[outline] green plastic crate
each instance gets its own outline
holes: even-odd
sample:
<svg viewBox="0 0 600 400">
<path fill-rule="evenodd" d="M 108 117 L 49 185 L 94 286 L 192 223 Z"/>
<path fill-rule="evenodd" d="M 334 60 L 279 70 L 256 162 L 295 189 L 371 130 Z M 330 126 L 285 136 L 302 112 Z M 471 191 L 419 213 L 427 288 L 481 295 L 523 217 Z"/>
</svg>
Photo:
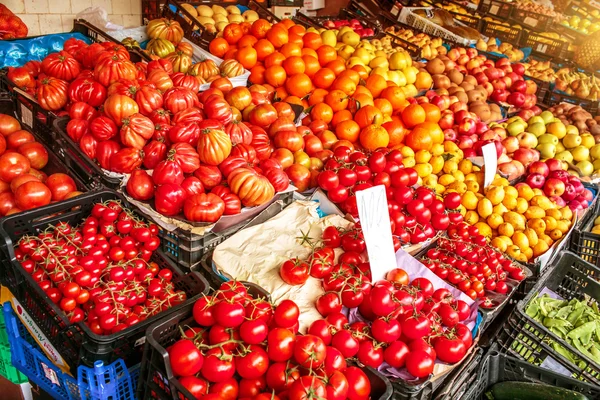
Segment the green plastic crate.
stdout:
<svg viewBox="0 0 600 400">
<path fill-rule="evenodd" d="M 0 375 L 15 384 L 21 384 L 29 381 L 27 377 L 17 370 L 11 363 L 11 354 L 3 315 L 0 311 Z"/>
</svg>

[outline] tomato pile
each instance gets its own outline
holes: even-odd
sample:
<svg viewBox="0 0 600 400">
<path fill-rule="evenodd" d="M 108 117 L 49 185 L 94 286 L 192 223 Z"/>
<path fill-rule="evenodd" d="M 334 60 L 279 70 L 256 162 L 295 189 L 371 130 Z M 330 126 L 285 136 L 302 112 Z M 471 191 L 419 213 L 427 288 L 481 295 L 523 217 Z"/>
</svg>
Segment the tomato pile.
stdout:
<svg viewBox="0 0 600 400">
<path fill-rule="evenodd" d="M 365 400 L 369 398 L 371 387 L 366 374 L 359 368 L 347 365 L 345 358 L 337 348 L 328 345 L 321 337 L 311 334 L 297 335 L 299 310 L 294 301 L 284 300 L 275 306 L 262 298 L 252 298 L 243 285 L 235 281 L 224 282 L 214 295 L 201 298 L 194 305 L 193 318 L 197 326 L 183 326 L 182 338 L 168 348 L 171 368 L 181 384 L 196 398 L 210 399 L 227 398 L 250 398 L 262 400 L 285 398 L 296 400 L 311 398 Z"/>
<path fill-rule="evenodd" d="M 325 163 L 324 170 L 317 177 L 318 186 L 327 192 L 328 198 L 339 206 L 341 210 L 357 218 L 358 214 L 355 192 L 379 185 L 385 185 L 391 225 L 393 236 L 403 244 L 409 243 L 413 244 L 420 243 L 435 236 L 437 232 L 445 231 L 451 223 L 457 223 L 463 220 L 462 214 L 456 210 L 460 206 L 461 196 L 457 193 L 449 193 L 443 200 L 437 199 L 434 191 L 424 186 L 414 189 L 418 179 L 417 171 L 412 168 L 405 168 L 402 162 L 402 153 L 397 150 L 379 149 L 368 155 L 359 151 L 353 151 L 343 145 L 334 150 L 333 156 Z"/>
<path fill-rule="evenodd" d="M 376 281 L 373 285 L 356 270 L 351 271 L 347 267 L 345 277 L 338 276 L 334 285 L 328 284 L 326 293 L 317 300 L 316 307 L 325 319 L 314 321 L 307 332 L 321 338 L 325 343 L 338 349 L 345 358 L 356 357 L 362 364 L 376 368 L 385 362 L 396 369 L 405 367 L 410 374 L 417 378 L 427 377 L 432 373 L 436 358 L 445 363 L 454 364 L 462 359 L 472 343 L 472 331 L 463 323 L 470 317 L 471 311 L 467 303 L 459 299 L 455 299 L 447 288 L 434 289 L 433 283 L 422 277 L 416 278 L 409 284 L 408 274 L 403 269 L 394 269 L 388 273 L 385 280 Z M 342 311 L 342 306 L 352 309 L 357 308 L 360 318 L 350 316 L 351 324 Z"/>
<path fill-rule="evenodd" d="M 19 121 L 10 115 L 0 114 L 0 217 L 47 205 L 54 201 L 61 201 L 81 194 L 77 189 L 76 183 L 69 175 L 62 173 L 56 173 L 49 176 L 42 171 L 48 163 L 49 156 L 45 146 L 36 141 L 35 137 L 27 130 L 22 130 Z"/>
<path fill-rule="evenodd" d="M 501 294 L 507 294 L 511 289 L 505 281 L 510 278 L 521 282 L 526 277 L 522 268 L 514 263 L 500 252 L 488 244 L 487 239 L 479 233 L 478 228 L 465 223 L 449 226 L 448 233 L 448 238 L 440 238 L 434 248 L 428 250 L 421 262 L 435 274 L 458 288 L 473 299 L 481 299 L 483 307 L 494 307 L 494 302 L 486 297 L 485 290 Z"/>
<path fill-rule="evenodd" d="M 65 222 L 58 223 L 37 236 L 23 236 L 15 248 L 15 255 L 23 268 L 43 290 L 52 302 L 58 305 L 73 323 L 84 322 L 94 334 L 107 335 L 123 330 L 186 300 L 186 293 L 175 288 L 173 282 L 173 272 L 169 269 L 160 269 L 157 263 L 150 260 L 160 244 L 157 226 L 140 220 L 117 201 L 109 201 L 104 204 L 95 204 L 90 215 L 77 228 Z"/>
</svg>

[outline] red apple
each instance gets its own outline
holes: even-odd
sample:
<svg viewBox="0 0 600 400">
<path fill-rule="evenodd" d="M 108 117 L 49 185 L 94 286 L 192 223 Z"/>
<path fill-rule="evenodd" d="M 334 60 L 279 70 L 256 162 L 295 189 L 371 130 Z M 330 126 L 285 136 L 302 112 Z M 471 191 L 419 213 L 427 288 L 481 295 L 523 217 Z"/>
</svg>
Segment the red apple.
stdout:
<svg viewBox="0 0 600 400">
<path fill-rule="evenodd" d="M 525 94 L 525 100 L 522 106 L 523 109 L 530 109 L 536 104 L 537 100 L 537 99 L 536 95 L 532 94 Z"/>
<path fill-rule="evenodd" d="M 468 149 L 463 149 L 464 158 L 468 158 L 475 157 L 477 156 L 476 152 L 471 148 L 466 148 Z"/>
<path fill-rule="evenodd" d="M 525 72 L 525 68 L 523 64 L 519 63 L 513 63 L 511 66 L 513 71 L 518 74 L 518 75 L 523 76 Z"/>
<path fill-rule="evenodd" d="M 470 135 L 475 133 L 476 127 L 476 123 L 474 119 L 472 118 L 464 118 L 458 125 L 457 129 L 459 134 L 466 135 Z"/>
<path fill-rule="evenodd" d="M 510 92 L 504 89 L 495 89 L 490 96 L 491 100 L 497 103 L 500 102 L 506 102 L 509 94 L 510 94 Z"/>
<path fill-rule="evenodd" d="M 570 176 L 567 171 L 560 169 L 562 170 L 552 170 L 549 174 L 549 178 L 557 179 L 563 182 L 568 182 L 569 176 Z"/>
<path fill-rule="evenodd" d="M 449 109 L 456 114 L 457 113 L 462 110 L 466 111 L 468 110 L 468 106 L 467 104 L 460 101 L 457 102 L 450 105 Z M 457 121 L 457 118 L 455 114 L 455 121 Z"/>
<path fill-rule="evenodd" d="M 457 136 L 458 136 L 455 130 L 453 129 L 448 128 L 443 130 L 444 134 L 444 137 L 445 141 L 450 141 L 454 142 L 457 140 Z"/>
<path fill-rule="evenodd" d="M 471 58 L 473 58 L 477 56 L 478 55 L 478 51 L 474 48 L 467 48 L 466 54 Z"/>
<path fill-rule="evenodd" d="M 502 144 L 505 148 L 508 154 L 514 153 L 515 151 L 519 149 L 519 142 L 517 138 L 513 136 L 509 136 L 502 140 Z"/>
<path fill-rule="evenodd" d="M 525 93 L 534 95 L 537 91 L 537 83 L 532 80 L 525 80 L 526 88 Z"/>
<path fill-rule="evenodd" d="M 463 150 L 468 149 L 473 147 L 474 143 L 474 142 L 469 136 L 463 135 L 459 135 L 458 138 L 458 147 Z"/>
<path fill-rule="evenodd" d="M 553 158 L 545 161 L 550 171 L 558 171 L 563 170 L 563 165 L 562 161 Z"/>
<path fill-rule="evenodd" d="M 523 109 L 519 111 L 518 116 L 520 116 L 523 120 L 527 121 L 528 120 L 535 115 L 533 111 L 530 109 Z"/>
<path fill-rule="evenodd" d="M 523 93 L 519 92 L 512 92 L 507 98 L 507 102 L 510 104 L 520 108 L 525 102 L 525 96 Z"/>
<path fill-rule="evenodd" d="M 438 123 L 441 129 L 449 129 L 453 127 L 455 118 L 454 119 L 454 114 L 452 111 L 448 110 L 444 110 L 441 114 L 441 118 L 439 122 Z"/>
<path fill-rule="evenodd" d="M 536 115 L 536 116 L 541 114 L 542 111 L 541 108 L 536 105 L 535 105 L 529 109 Z"/>
<path fill-rule="evenodd" d="M 515 82 L 519 80 L 523 80 L 522 76 L 519 75 L 514 72 L 512 72 L 507 75 L 511 80 L 511 82 Z"/>
<path fill-rule="evenodd" d="M 528 168 L 528 173 L 532 174 L 533 173 L 537 173 L 543 175 L 544 177 L 548 177 L 550 172 L 550 170 L 548 166 L 545 162 L 540 161 L 536 161 L 531 164 Z"/>
<path fill-rule="evenodd" d="M 483 122 L 476 122 L 476 126 L 475 131 L 477 135 L 481 135 L 486 132 L 489 131 L 489 125 Z"/>
<path fill-rule="evenodd" d="M 537 150 L 522 148 L 518 148 L 513 154 L 513 159 L 518 161 L 526 167 L 533 162 L 539 161 L 539 153 Z"/>
<path fill-rule="evenodd" d="M 460 55 L 458 59 L 456 61 L 459 65 L 464 66 L 469 62 L 470 62 L 470 58 L 465 54 L 464 55 Z"/>
<path fill-rule="evenodd" d="M 569 202 L 575 199 L 577 195 L 577 191 L 576 193 L 574 186 L 570 183 L 565 184 L 565 188 L 564 193 L 560 196 L 567 202 Z"/>
<path fill-rule="evenodd" d="M 503 58 L 505 57 L 497 59 L 495 64 L 498 68 L 502 66 L 510 66 L 511 64 L 508 58 Z"/>
<path fill-rule="evenodd" d="M 479 72 L 474 75 L 474 76 L 478 83 L 478 84 L 482 84 L 488 82 L 489 80 L 488 76 L 484 73 L 483 72 Z"/>
<path fill-rule="evenodd" d="M 551 196 L 550 199 L 552 201 L 558 206 L 560 207 L 564 207 L 567 205 L 565 201 L 562 197 L 558 196 Z"/>
<path fill-rule="evenodd" d="M 496 81 L 492 82 L 492 85 L 495 90 L 502 90 L 506 89 L 506 82 L 503 80 L 494 80 Z"/>
<path fill-rule="evenodd" d="M 565 191 L 565 184 L 562 180 L 555 178 L 551 177 L 547 179 L 543 189 L 545 194 L 550 197 L 551 196 L 555 196 L 560 197 Z"/>
<path fill-rule="evenodd" d="M 460 58 L 460 53 L 457 48 L 453 48 L 447 53 L 447 57 L 454 61 L 458 60 L 459 56 Z"/>
<path fill-rule="evenodd" d="M 533 173 L 528 175 L 525 181 L 530 187 L 534 189 L 536 188 L 540 189 L 544 186 L 545 180 L 546 182 L 545 177 L 541 174 L 537 173 Z"/>
<path fill-rule="evenodd" d="M 513 82 L 513 83 L 510 88 L 511 93 L 512 92 L 516 92 L 525 93 L 527 86 L 524 80 L 520 80 Z"/>
</svg>

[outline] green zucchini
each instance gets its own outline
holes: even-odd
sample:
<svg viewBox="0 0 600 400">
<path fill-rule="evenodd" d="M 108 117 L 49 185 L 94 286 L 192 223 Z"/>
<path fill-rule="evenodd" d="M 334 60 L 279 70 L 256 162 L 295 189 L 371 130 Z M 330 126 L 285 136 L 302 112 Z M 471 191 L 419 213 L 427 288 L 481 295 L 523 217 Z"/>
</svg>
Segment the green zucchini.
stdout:
<svg viewBox="0 0 600 400">
<path fill-rule="evenodd" d="M 495 384 L 486 394 L 490 400 L 588 400 L 588 398 L 582 394 L 577 392 L 549 385 L 536 383 L 513 381 L 508 381 Z"/>
</svg>

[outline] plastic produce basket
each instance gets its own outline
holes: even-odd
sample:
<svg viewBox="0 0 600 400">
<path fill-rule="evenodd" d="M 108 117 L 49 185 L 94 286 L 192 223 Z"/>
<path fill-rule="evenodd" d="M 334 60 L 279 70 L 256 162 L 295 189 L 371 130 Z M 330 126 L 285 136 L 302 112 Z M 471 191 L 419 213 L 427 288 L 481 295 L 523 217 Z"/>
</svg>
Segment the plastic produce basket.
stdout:
<svg viewBox="0 0 600 400">
<path fill-rule="evenodd" d="M 475 16 L 468 14 L 463 14 L 454 12 L 450 12 L 450 13 L 456 21 L 459 21 L 465 25 L 470 27 L 479 31 L 481 31 L 481 25 L 483 21 L 483 20 Z"/>
<path fill-rule="evenodd" d="M 87 185 L 85 177 L 75 171 L 71 170 L 60 161 L 59 157 L 55 153 L 50 146 L 46 144 L 45 146 L 48 153 L 48 164 L 43 168 L 43 172 L 49 175 L 56 173 L 64 173 L 70 175 L 74 180 L 79 191 L 86 192 L 91 186 Z M 18 117 L 18 113 L 16 111 L 16 99 L 5 93 L 0 93 L 0 113 Z M 45 143 L 40 135 L 35 131 L 23 125 L 22 128 L 30 132 L 35 137 L 37 141 L 43 144 Z"/>
<path fill-rule="evenodd" d="M 200 264 L 202 258 L 219 244 L 227 239 L 237 232 L 243 229 L 266 221 L 276 215 L 293 202 L 293 191 L 278 195 L 280 197 L 272 204 L 249 221 L 244 221 L 218 232 L 211 231 L 202 236 L 194 234 L 178 229 L 174 232 L 169 232 L 161 229 L 160 233 L 161 243 L 161 248 L 165 255 L 173 260 L 179 265 L 191 269 Z"/>
<path fill-rule="evenodd" d="M 471 386 L 475 384 L 477 376 L 477 371 L 480 367 L 480 363 L 484 357 L 485 353 L 484 349 L 480 348 L 470 354 L 472 355 L 459 367 L 454 370 L 443 385 L 437 389 L 432 398 L 438 400 L 461 400 L 463 395 L 468 391 Z"/>
<path fill-rule="evenodd" d="M 556 90 L 553 90 L 548 93 L 544 103 L 550 107 L 564 102 L 581 106 L 585 110 L 589 112 L 593 115 L 597 115 L 600 103 L 599 101 L 588 100 L 577 97 L 557 92 Z"/>
<path fill-rule="evenodd" d="M 486 20 L 482 20 L 481 29 L 480 31 L 483 36 L 498 38 L 502 42 L 506 42 L 516 46 L 520 45 L 521 36 L 523 31 L 522 29 L 510 26 L 511 25 Z"/>
<path fill-rule="evenodd" d="M 457 43 L 461 45 L 466 46 L 475 43 L 475 41 L 464 38 L 434 23 L 427 19 L 415 14 L 412 10 L 423 9 L 427 9 L 429 8 L 418 8 L 405 7 L 401 9 L 398 21 L 399 21 L 427 34 Z"/>
<path fill-rule="evenodd" d="M 481 15 L 487 15 L 494 16 L 500 19 L 505 20 L 511 16 L 514 6 L 513 4 L 504 2 L 499 0 L 481 0 L 478 6 L 477 13 Z"/>
<path fill-rule="evenodd" d="M 182 386 L 172 372 L 168 353 L 165 349 L 182 337 L 178 326 L 185 326 L 193 323 L 192 307 L 191 305 L 164 319 L 148 328 L 147 337 L 138 392 L 138 397 L 143 400 L 153 399 L 168 400 L 176 400 L 180 399 L 193 400 L 194 398 L 189 391 Z M 371 400 L 389 400 L 392 396 L 392 388 L 388 379 L 372 368 L 363 368 L 371 383 Z M 268 298 L 268 296 L 260 287 L 246 282 L 249 293 L 256 297 L 263 297 Z"/>
<path fill-rule="evenodd" d="M 553 17 L 546 15 L 526 10 L 518 9 L 520 8 L 515 7 L 511 14 L 510 19 L 518 24 L 530 29 L 534 29 L 539 32 L 547 31 L 553 20 Z"/>
<path fill-rule="evenodd" d="M 568 48 L 568 43 L 562 40 L 549 37 L 542 34 L 530 31 L 526 31 L 522 36 L 520 47 L 530 47 L 532 50 L 532 54 L 544 58 L 563 59 L 565 52 Z"/>
<path fill-rule="evenodd" d="M 102 362 L 98 362 L 91 368 L 79 366 L 78 380 L 64 373 L 47 358 L 33 337 L 17 317 L 9 303 L 5 303 L 3 307 L 3 315 L 6 320 L 8 339 L 13 350 L 12 362 L 33 382 L 54 398 L 73 400 L 78 399 L 101 400 L 109 399 L 116 400 L 135 400 L 135 392 L 138 380 L 140 365 L 136 365 L 128 370 L 121 359 L 105 367 Z"/>
<path fill-rule="evenodd" d="M 580 227 L 576 227 L 571 236 L 570 250 L 579 256 L 584 260 L 599 267 L 600 267 L 600 234 L 591 233 L 591 230 L 594 225 L 594 220 L 599 216 L 600 210 L 599 211 L 600 202 L 597 202 L 594 208 L 590 209 L 582 220 Z"/>
<path fill-rule="evenodd" d="M 178 21 L 184 30 L 184 36 L 189 40 L 203 49 L 207 50 L 210 43 L 216 36 L 216 34 L 209 32 L 199 23 L 195 22 L 195 18 L 184 9 L 178 1 L 174 0 L 166 0 L 162 10 L 162 16 L 171 19 Z M 202 5 L 219 5 L 224 7 L 229 6 L 240 6 L 257 12 L 260 18 L 266 19 L 270 22 L 275 23 L 281 21 L 277 17 L 261 4 L 252 0 L 239 0 L 234 3 L 232 2 L 205 1 L 187 2 L 186 3 L 195 7 Z"/>
<path fill-rule="evenodd" d="M 600 387 L 587 384 L 582 382 L 543 368 L 538 367 L 529 363 L 498 352 L 496 346 L 493 346 L 478 364 L 470 368 L 473 379 L 468 380 L 469 384 L 464 392 L 455 393 L 453 392 L 433 399 L 438 400 L 474 400 L 487 399 L 485 392 L 498 382 L 512 381 L 542 383 L 579 392 L 585 395 L 591 400 L 600 400 Z"/>
<path fill-rule="evenodd" d="M 20 90 L 16 89 L 14 84 L 8 80 L 4 73 L 0 78 L 4 81 L 0 86 L 6 86 L 17 101 L 17 109 L 18 119 L 26 126 L 33 129 L 33 131 L 39 134 L 45 144 L 54 145 L 56 136 L 52 128 L 52 122 L 57 117 L 55 113 L 43 109 L 32 96 Z M 107 41 L 120 43 L 103 31 L 84 20 L 75 20 L 72 33 L 78 32 L 88 37 L 95 42 L 103 42 Z M 134 62 L 149 60 L 146 56 L 134 50 L 129 50 L 131 59 Z M 12 39 L 16 43 L 26 39 Z"/>
<path fill-rule="evenodd" d="M 29 379 L 13 366 L 11 359 L 11 352 L 8 334 L 6 329 L 6 325 L 3 312 L 0 312 L 0 376 L 15 384 L 27 383 Z"/>
<path fill-rule="evenodd" d="M 553 361 L 558 363 L 572 374 L 572 377 L 596 385 L 600 385 L 600 365 L 581 353 L 573 346 L 553 333 L 539 322 L 528 316 L 525 311 L 529 303 L 546 287 L 566 300 L 570 300 L 575 298 L 580 300 L 589 299 L 588 304 L 597 303 L 600 298 L 600 284 L 597 280 L 600 275 L 600 269 L 576 256 L 572 252 L 565 251 L 560 256 L 551 272 L 546 274 L 538 280 L 532 291 L 521 301 L 517 305 L 507 322 L 500 331 L 498 340 L 503 352 L 537 365 Z M 550 342 L 555 342 L 581 360 L 577 365 L 573 363 L 551 346 Z"/>
<path fill-rule="evenodd" d="M 109 335 L 96 335 L 83 322 L 72 324 L 56 304 L 52 303 L 37 283 L 23 269 L 15 257 L 13 247 L 21 236 L 29 234 L 37 234 L 42 231 L 49 225 L 63 221 L 75 226 L 88 216 L 94 204 L 111 200 L 118 200 L 127 207 L 127 202 L 115 191 L 105 190 L 98 192 L 92 192 L 72 199 L 8 217 L 0 222 L 0 232 L 4 241 L 0 255 L 0 264 L 3 268 L 2 273 L 3 284 L 7 287 L 63 358 L 73 372 L 78 365 L 93 366 L 95 361 L 110 363 L 122 358 L 128 367 L 139 363 L 141 359 L 141 346 L 144 341 L 144 334 L 147 327 L 159 319 L 193 302 L 200 294 L 208 292 L 208 283 L 200 274 L 194 273 L 185 274 L 159 251 L 154 253 L 152 261 L 157 262 L 161 269 L 170 269 L 173 273 L 173 283 L 175 288 L 186 292 L 188 299 L 183 303 L 145 320 L 120 332 Z"/>
</svg>

